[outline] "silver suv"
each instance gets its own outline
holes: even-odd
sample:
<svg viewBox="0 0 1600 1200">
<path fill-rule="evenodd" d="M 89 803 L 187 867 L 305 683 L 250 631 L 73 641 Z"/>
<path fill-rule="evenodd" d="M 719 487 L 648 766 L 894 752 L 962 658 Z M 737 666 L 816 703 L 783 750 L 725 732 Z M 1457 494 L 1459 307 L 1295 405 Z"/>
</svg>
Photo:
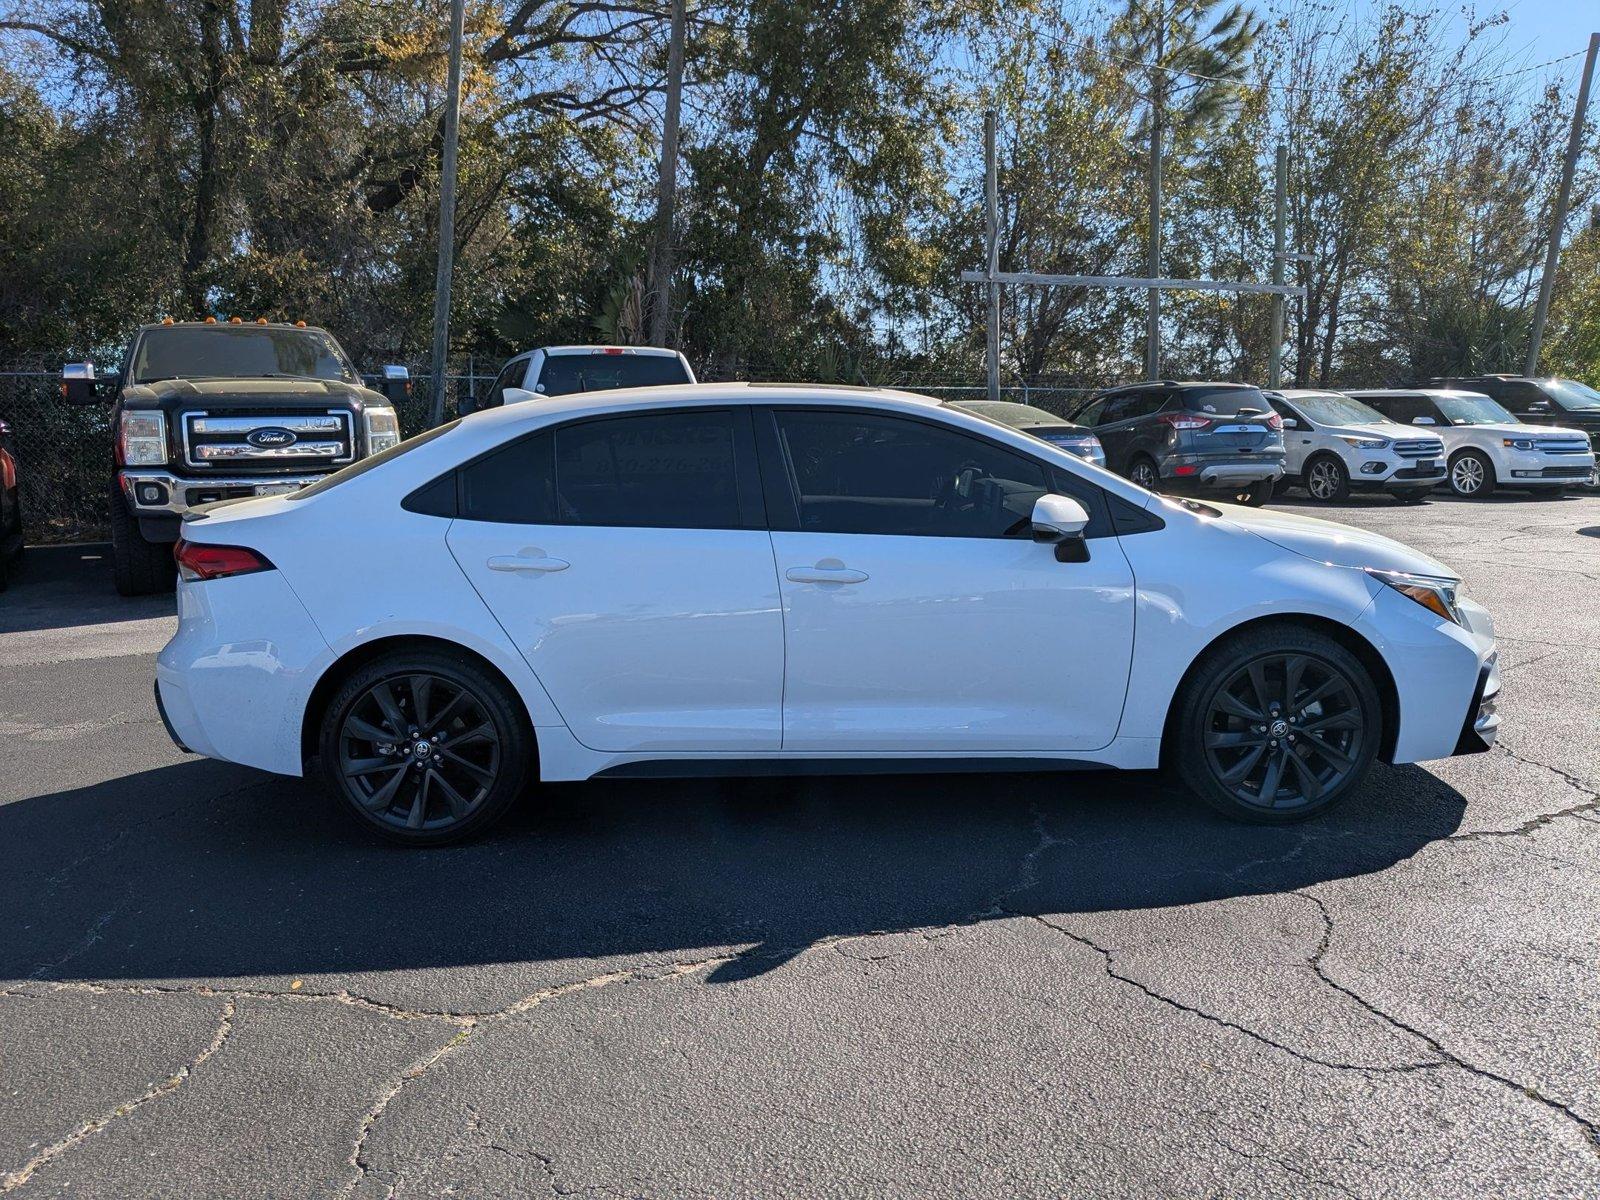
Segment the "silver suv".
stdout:
<svg viewBox="0 0 1600 1200">
<path fill-rule="evenodd" d="M 1386 491 L 1405 503 L 1421 502 L 1446 476 L 1444 444 L 1439 436 L 1397 423 L 1368 405 L 1337 392 L 1299 389 L 1265 393 L 1283 422 L 1286 452 L 1285 469 L 1288 485 L 1300 484 L 1316 501 L 1335 502 L 1345 500 L 1352 491 Z"/>
</svg>

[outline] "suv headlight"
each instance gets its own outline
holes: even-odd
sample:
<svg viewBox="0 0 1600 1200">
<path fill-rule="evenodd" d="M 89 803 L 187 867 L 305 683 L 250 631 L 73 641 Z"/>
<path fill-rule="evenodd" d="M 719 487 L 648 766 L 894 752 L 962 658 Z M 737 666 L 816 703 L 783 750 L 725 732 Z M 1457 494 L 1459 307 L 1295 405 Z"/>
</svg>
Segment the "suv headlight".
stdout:
<svg viewBox="0 0 1600 1200">
<path fill-rule="evenodd" d="M 1504 447 L 1525 451 L 1531 450 L 1535 447 L 1533 440 L 1529 438 L 1503 438 L 1502 441 Z"/>
<path fill-rule="evenodd" d="M 126 466 L 164 465 L 168 460 L 166 415 L 159 411 L 124 411 L 119 417 L 117 443 L 119 461 Z"/>
<path fill-rule="evenodd" d="M 1456 579 L 1371 568 L 1365 568 L 1368 574 L 1447 621 L 1460 625 L 1465 624 L 1457 604 L 1457 591 L 1460 582 Z"/>
<path fill-rule="evenodd" d="M 1387 439 L 1350 436 L 1344 436 L 1339 439 L 1354 448 L 1362 450 L 1381 450 L 1386 448 L 1391 444 Z"/>
<path fill-rule="evenodd" d="M 398 444 L 401 439 L 397 415 L 392 407 L 384 406 L 367 406 L 364 411 L 368 454 L 375 454 Z"/>
</svg>

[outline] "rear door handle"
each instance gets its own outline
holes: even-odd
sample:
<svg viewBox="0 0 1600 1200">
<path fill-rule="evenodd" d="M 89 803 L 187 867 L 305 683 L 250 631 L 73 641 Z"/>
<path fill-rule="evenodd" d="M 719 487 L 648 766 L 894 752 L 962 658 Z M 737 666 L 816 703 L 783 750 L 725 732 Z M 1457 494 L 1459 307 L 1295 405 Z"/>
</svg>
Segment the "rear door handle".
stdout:
<svg viewBox="0 0 1600 1200">
<path fill-rule="evenodd" d="M 867 573 L 842 567 L 825 567 L 820 565 L 813 567 L 794 567 L 787 570 L 784 575 L 788 581 L 798 583 L 841 584 L 853 584 L 866 581 L 869 577 Z"/>
<path fill-rule="evenodd" d="M 566 569 L 571 565 L 568 561 L 557 558 L 535 555 L 519 555 L 492 556 L 485 561 L 490 570 L 500 572 L 525 573 L 547 573 L 558 572 Z"/>
</svg>

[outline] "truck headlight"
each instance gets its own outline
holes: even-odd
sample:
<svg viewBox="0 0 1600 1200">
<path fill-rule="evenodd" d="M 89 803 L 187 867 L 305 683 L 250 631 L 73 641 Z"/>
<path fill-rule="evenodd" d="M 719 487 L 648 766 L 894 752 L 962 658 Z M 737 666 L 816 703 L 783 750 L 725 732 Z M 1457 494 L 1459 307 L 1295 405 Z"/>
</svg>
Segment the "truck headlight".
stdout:
<svg viewBox="0 0 1600 1200">
<path fill-rule="evenodd" d="M 164 413 L 157 411 L 124 411 L 119 417 L 117 443 L 119 461 L 126 466 L 164 465 L 168 460 L 166 419 Z"/>
<path fill-rule="evenodd" d="M 1366 568 L 1368 574 L 1447 621 L 1460 625 L 1465 624 L 1456 602 L 1459 580 L 1397 571 Z"/>
<path fill-rule="evenodd" d="M 367 452 L 372 455 L 398 444 L 401 439 L 397 415 L 392 407 L 367 406 L 364 411 L 367 441 Z"/>
<path fill-rule="evenodd" d="M 1388 440 L 1379 438 L 1369 438 L 1350 436 L 1344 436 L 1339 439 L 1354 448 L 1362 450 L 1379 450 L 1387 448 L 1390 444 Z"/>
</svg>

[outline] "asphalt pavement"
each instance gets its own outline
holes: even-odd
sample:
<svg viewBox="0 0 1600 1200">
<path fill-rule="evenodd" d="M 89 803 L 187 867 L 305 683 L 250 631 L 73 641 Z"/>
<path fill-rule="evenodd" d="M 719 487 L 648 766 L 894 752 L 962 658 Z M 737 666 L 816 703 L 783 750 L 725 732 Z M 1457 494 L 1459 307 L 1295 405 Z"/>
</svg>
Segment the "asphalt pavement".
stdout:
<svg viewBox="0 0 1600 1200">
<path fill-rule="evenodd" d="M 1335 814 L 1299 827 L 1254 829 L 1213 816 L 1151 774 L 1101 774 L 595 783 L 544 788 L 483 842 L 426 853 L 373 843 L 306 783 L 182 755 L 164 736 L 150 696 L 154 655 L 174 627 L 171 598 L 117 599 L 102 548 L 31 549 L 0 611 L 0 1193 L 34 1196 L 1383 1196 L 1593 1196 L 1600 1193 L 1600 761 L 1595 704 L 1600 681 L 1600 497 L 1540 501 L 1509 496 L 1406 508 L 1379 497 L 1310 512 L 1394 535 L 1454 566 L 1498 621 L 1504 670 L 1502 746 L 1487 755 L 1378 770 Z"/>
</svg>

